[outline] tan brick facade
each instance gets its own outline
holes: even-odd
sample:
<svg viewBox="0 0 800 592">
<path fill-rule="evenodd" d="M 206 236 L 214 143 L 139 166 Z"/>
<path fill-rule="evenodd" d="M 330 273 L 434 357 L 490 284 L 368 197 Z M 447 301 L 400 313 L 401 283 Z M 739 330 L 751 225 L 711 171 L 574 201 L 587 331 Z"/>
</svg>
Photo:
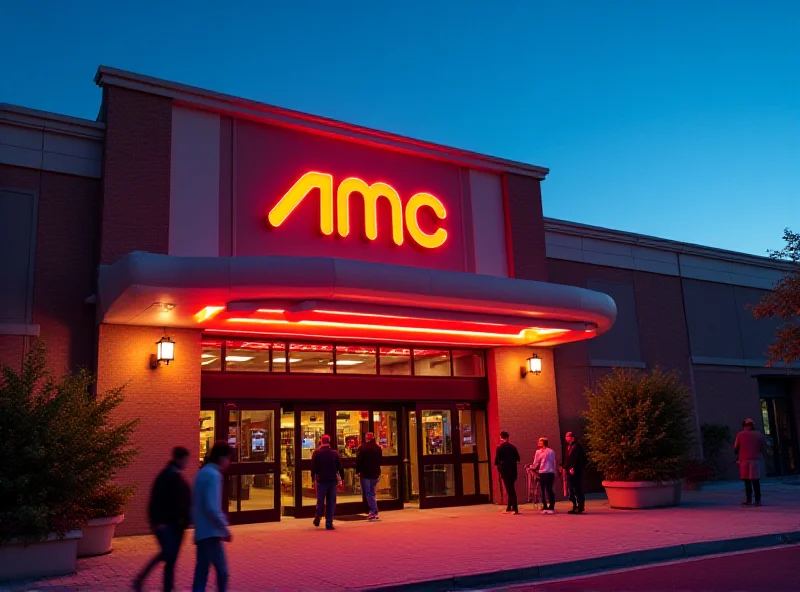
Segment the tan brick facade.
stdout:
<svg viewBox="0 0 800 592">
<path fill-rule="evenodd" d="M 113 86 L 104 90 L 106 110 L 106 137 L 104 157 L 101 263 L 112 263 L 121 256 L 136 250 L 167 254 L 169 245 L 171 146 L 172 128 L 172 100 Z"/>
<path fill-rule="evenodd" d="M 559 464 L 561 457 L 561 434 L 559 425 L 555 378 L 552 349 L 512 348 L 497 348 L 487 353 L 487 361 L 490 390 L 489 413 L 489 428 L 492 454 L 499 441 L 499 433 L 504 430 L 509 432 L 511 441 L 519 450 L 523 465 L 532 461 L 539 437 L 547 437 L 556 454 Z M 520 371 L 528 357 L 534 352 L 542 358 L 542 373 L 538 375 L 529 374 L 523 378 Z M 523 502 L 526 490 L 524 474 L 520 465 L 520 477 L 517 483 L 518 498 Z M 493 482 L 493 500 L 500 502 L 496 473 Z M 560 479 L 557 479 L 556 489 L 561 488 Z"/>
<path fill-rule="evenodd" d="M 132 465 L 118 476 L 120 483 L 137 485 L 136 494 L 125 512 L 126 519 L 118 528 L 118 534 L 135 534 L 147 532 L 147 505 L 150 488 L 155 477 L 168 460 L 172 448 L 177 445 L 188 447 L 192 455 L 187 478 L 191 478 L 197 465 L 198 443 L 198 420 L 200 408 L 200 332 L 188 330 L 169 330 L 169 336 L 176 341 L 174 362 L 154 370 L 149 367 L 149 356 L 156 351 L 155 342 L 163 336 L 163 328 L 101 325 L 99 335 L 99 365 L 98 390 L 102 391 L 126 383 L 125 401 L 114 419 L 122 421 L 138 418 L 140 423 L 134 436 L 134 442 L 140 453 Z"/>
</svg>

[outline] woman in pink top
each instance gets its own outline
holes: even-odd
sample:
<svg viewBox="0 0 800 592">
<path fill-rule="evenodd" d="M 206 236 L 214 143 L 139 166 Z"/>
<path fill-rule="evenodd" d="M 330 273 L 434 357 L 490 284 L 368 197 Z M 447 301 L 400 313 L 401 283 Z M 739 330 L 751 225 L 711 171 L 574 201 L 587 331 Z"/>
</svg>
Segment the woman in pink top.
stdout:
<svg viewBox="0 0 800 592">
<path fill-rule="evenodd" d="M 743 430 L 737 434 L 734 445 L 734 450 L 737 456 L 737 462 L 739 466 L 740 477 L 745 483 L 746 500 L 743 505 L 750 506 L 753 502 L 753 493 L 755 493 L 755 506 L 761 506 L 760 473 L 760 466 L 762 455 L 766 446 L 764 435 L 760 431 L 754 430 L 754 421 L 749 418 L 744 421 Z"/>
</svg>

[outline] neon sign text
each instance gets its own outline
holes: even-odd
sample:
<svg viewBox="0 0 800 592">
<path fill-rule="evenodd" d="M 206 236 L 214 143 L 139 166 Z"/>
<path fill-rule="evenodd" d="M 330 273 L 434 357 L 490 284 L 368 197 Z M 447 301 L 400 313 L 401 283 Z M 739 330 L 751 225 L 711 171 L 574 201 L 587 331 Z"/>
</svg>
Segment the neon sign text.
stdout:
<svg viewBox="0 0 800 592">
<path fill-rule="evenodd" d="M 413 241 L 426 249 L 434 249 L 443 245 L 447 238 L 447 231 L 439 226 L 432 234 L 421 229 L 418 218 L 420 209 L 429 208 L 437 219 L 444 220 L 447 215 L 445 207 L 435 196 L 423 192 L 413 195 L 404 206 L 396 190 L 384 182 L 377 182 L 370 185 L 358 178 L 350 177 L 340 182 L 336 191 L 336 232 L 342 239 L 350 235 L 350 198 L 353 193 L 359 194 L 363 197 L 365 216 L 365 235 L 370 242 L 378 238 L 377 208 L 378 200 L 382 198 L 388 201 L 391 211 L 392 242 L 398 246 L 404 244 L 404 225 Z M 267 218 L 270 227 L 279 228 L 312 190 L 318 189 L 320 193 L 320 231 L 327 236 L 334 234 L 334 181 L 332 175 L 311 171 L 300 177 L 269 212 Z"/>
</svg>

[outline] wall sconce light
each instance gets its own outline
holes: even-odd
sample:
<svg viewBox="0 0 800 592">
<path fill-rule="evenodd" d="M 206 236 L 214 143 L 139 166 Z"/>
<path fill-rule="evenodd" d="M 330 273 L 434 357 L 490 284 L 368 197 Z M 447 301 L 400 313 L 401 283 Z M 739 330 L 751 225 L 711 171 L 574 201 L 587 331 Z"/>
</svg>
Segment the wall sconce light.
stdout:
<svg viewBox="0 0 800 592">
<path fill-rule="evenodd" d="M 521 374 L 523 378 L 529 373 L 536 375 L 541 374 L 542 368 L 542 360 L 537 354 L 533 353 L 526 361 L 525 365 L 522 367 Z"/>
<path fill-rule="evenodd" d="M 150 368 L 155 369 L 163 362 L 167 365 L 172 361 L 174 361 L 174 352 L 175 342 L 165 334 L 156 344 L 157 346 L 157 354 L 151 354 L 150 361 Z"/>
</svg>

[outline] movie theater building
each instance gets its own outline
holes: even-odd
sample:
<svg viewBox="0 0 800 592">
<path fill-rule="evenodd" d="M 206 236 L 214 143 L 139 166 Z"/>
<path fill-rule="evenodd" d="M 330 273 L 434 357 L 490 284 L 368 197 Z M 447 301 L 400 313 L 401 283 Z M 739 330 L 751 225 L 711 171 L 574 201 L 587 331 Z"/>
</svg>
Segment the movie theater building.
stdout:
<svg viewBox="0 0 800 592">
<path fill-rule="evenodd" d="M 321 434 L 330 434 L 346 466 L 338 513 L 361 512 L 361 494 L 355 474 L 355 451 L 369 430 L 385 450 L 378 496 L 382 509 L 474 504 L 500 500 L 490 458 L 502 428 L 509 431 L 527 463 L 541 434 L 557 446 L 566 430 L 580 431 L 585 389 L 613 367 L 677 368 L 689 387 L 696 423 L 725 423 L 735 428 L 744 416 L 755 416 L 770 434 L 769 469 L 774 475 L 795 472 L 800 385 L 787 369 L 765 369 L 763 352 L 775 326 L 754 321 L 743 306 L 758 299 L 789 266 L 767 259 L 542 218 L 541 186 L 548 169 L 449 148 L 105 67 L 95 77 L 103 96 L 97 122 L 8 106 L 0 107 L 0 235 L 5 256 L 1 263 L 0 360 L 17 366 L 34 338 L 46 341 L 51 368 L 59 373 L 86 366 L 97 372 L 99 391 L 126 383 L 126 399 L 118 418 L 138 418 L 138 459 L 118 477 L 139 486 L 119 533 L 145 532 L 148 488 L 174 445 L 187 445 L 200 462 L 214 440 L 228 440 L 236 454 L 225 480 L 225 506 L 235 524 L 309 516 L 314 512 L 309 460 Z"/>
</svg>

